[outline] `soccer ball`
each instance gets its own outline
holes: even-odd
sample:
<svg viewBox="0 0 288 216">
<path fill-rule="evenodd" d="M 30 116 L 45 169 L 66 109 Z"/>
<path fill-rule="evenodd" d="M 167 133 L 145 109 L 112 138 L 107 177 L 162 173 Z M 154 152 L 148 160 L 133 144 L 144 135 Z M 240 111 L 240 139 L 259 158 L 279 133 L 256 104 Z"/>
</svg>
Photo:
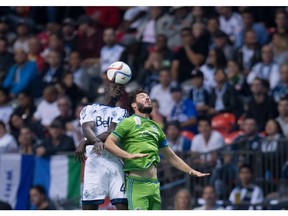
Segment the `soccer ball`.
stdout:
<svg viewBox="0 0 288 216">
<path fill-rule="evenodd" d="M 132 76 L 132 73 L 130 68 L 126 63 L 119 61 L 113 63 L 108 67 L 107 72 L 107 76 L 109 80 L 115 83 L 124 85 L 127 84 L 130 80 Z"/>
</svg>

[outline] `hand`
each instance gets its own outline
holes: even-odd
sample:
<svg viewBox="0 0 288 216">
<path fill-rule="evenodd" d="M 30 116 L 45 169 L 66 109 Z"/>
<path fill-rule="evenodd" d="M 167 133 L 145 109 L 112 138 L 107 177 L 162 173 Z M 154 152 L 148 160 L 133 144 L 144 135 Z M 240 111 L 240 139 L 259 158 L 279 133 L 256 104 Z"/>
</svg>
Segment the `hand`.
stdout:
<svg viewBox="0 0 288 216">
<path fill-rule="evenodd" d="M 104 150 L 104 143 L 100 141 L 97 141 L 94 143 L 93 150 L 97 155 L 101 155 Z"/>
<path fill-rule="evenodd" d="M 211 174 L 209 173 L 203 173 L 196 171 L 191 170 L 187 173 L 190 175 L 198 177 L 203 177 L 208 176 Z"/>
<path fill-rule="evenodd" d="M 75 152 L 74 158 L 74 162 L 76 162 L 78 160 L 80 162 L 84 163 L 86 159 L 85 152 L 86 148 L 85 150 L 87 140 L 82 140 L 77 148 Z"/>
<path fill-rule="evenodd" d="M 136 159 L 145 157 L 149 155 L 148 153 L 144 154 L 138 153 L 136 154 L 130 154 L 128 158 L 126 159 Z"/>
</svg>

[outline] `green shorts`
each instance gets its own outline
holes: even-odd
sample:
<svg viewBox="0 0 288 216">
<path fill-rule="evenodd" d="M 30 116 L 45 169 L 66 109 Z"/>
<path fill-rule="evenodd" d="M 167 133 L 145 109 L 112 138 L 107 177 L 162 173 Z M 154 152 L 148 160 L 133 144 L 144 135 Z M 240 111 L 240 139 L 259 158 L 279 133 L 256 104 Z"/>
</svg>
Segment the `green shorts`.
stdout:
<svg viewBox="0 0 288 216">
<path fill-rule="evenodd" d="M 161 210 L 160 184 L 158 180 L 156 179 L 150 179 L 132 176 L 126 176 L 126 188 L 128 203 L 128 209 L 131 210 Z"/>
</svg>

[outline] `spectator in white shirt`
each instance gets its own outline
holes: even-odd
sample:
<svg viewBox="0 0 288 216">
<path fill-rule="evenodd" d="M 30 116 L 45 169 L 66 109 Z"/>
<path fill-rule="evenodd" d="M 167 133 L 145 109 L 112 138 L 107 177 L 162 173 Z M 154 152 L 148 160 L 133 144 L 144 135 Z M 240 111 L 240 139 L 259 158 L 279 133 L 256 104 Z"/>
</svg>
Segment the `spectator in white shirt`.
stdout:
<svg viewBox="0 0 288 216">
<path fill-rule="evenodd" d="M 264 79 L 269 81 L 270 83 L 270 89 L 274 89 L 279 82 L 280 80 L 280 75 L 279 68 L 278 64 L 273 61 L 273 51 L 271 46 L 269 45 L 264 45 L 261 50 L 261 54 L 262 62 L 257 63 L 252 69 L 249 74 L 247 78 L 248 85 L 249 84 L 251 84 L 256 77 Z"/>
<path fill-rule="evenodd" d="M 233 12 L 232 7 L 220 7 L 219 6 L 218 11 L 220 15 L 219 19 L 220 25 L 220 29 L 226 33 L 229 37 L 232 42 L 234 42 L 236 38 L 236 37 L 243 28 L 243 23 L 242 18 L 240 14 L 236 12 Z"/>
<path fill-rule="evenodd" d="M 223 147 L 224 145 L 224 140 L 222 136 L 218 131 L 212 130 L 211 121 L 210 119 L 203 117 L 202 117 L 198 119 L 198 128 L 199 134 L 198 134 L 193 138 L 192 143 L 191 149 L 192 153 L 201 154 L 199 159 L 195 161 L 195 163 L 204 164 L 214 165 L 217 159 L 217 155 L 215 151 Z"/>
<path fill-rule="evenodd" d="M 13 111 L 11 104 L 9 104 L 9 93 L 6 89 L 2 88 L 0 88 L 0 120 L 4 122 L 7 125 L 11 115 Z"/>
<path fill-rule="evenodd" d="M 213 186 L 208 185 L 204 187 L 202 197 L 204 202 L 202 206 L 194 208 L 193 210 L 224 210 L 223 207 L 222 207 L 216 203 L 216 201 L 217 199 L 215 190 Z"/>
<path fill-rule="evenodd" d="M 57 89 L 53 86 L 49 86 L 45 88 L 43 94 L 43 99 L 37 107 L 37 109 L 33 116 L 35 121 L 40 121 L 41 125 L 46 127 L 50 125 L 53 120 L 58 116 L 61 114 L 57 105 L 57 93 L 58 95 Z"/>
<path fill-rule="evenodd" d="M 115 32 L 113 28 L 106 28 L 103 34 L 103 39 L 105 44 L 102 48 L 100 52 L 100 56 L 101 72 L 104 73 L 106 72 L 110 64 L 119 60 L 121 56 L 121 55 L 125 48 L 117 43 L 116 41 L 116 37 Z"/>
<path fill-rule="evenodd" d="M 17 143 L 13 136 L 11 134 L 7 133 L 5 123 L 2 121 L 0 121 L 0 153 L 13 153 L 17 152 L 17 147 L 18 149 Z"/>
<path fill-rule="evenodd" d="M 263 192 L 261 188 L 257 186 L 252 183 L 253 172 L 251 167 L 248 165 L 244 164 L 239 168 L 239 172 L 240 186 L 234 188 L 231 193 L 229 199 L 230 203 L 235 206 L 228 206 L 227 209 L 242 210 L 253 210 L 255 209 L 260 210 L 263 208 L 260 206 L 250 206 L 249 204 L 253 205 L 262 203 L 264 201 Z"/>
<path fill-rule="evenodd" d="M 159 79 L 160 83 L 156 85 L 151 89 L 150 96 L 151 100 L 155 99 L 158 101 L 159 105 L 159 110 L 160 114 L 166 118 L 170 115 L 171 112 L 174 105 L 170 91 L 171 77 L 171 75 L 169 69 L 161 69 L 159 75 Z"/>
</svg>

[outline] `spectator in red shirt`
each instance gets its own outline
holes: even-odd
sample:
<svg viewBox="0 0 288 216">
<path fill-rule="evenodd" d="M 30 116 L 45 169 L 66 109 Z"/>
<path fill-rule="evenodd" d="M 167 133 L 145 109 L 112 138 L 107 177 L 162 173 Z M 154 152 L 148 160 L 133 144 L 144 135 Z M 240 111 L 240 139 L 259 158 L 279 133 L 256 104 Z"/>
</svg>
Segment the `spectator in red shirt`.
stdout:
<svg viewBox="0 0 288 216">
<path fill-rule="evenodd" d="M 31 37 L 28 42 L 28 49 L 29 47 L 28 58 L 29 60 L 35 62 L 37 65 L 38 72 L 41 72 L 44 68 L 44 60 L 40 53 L 41 49 L 41 47 L 40 40 L 36 37 Z"/>
</svg>

